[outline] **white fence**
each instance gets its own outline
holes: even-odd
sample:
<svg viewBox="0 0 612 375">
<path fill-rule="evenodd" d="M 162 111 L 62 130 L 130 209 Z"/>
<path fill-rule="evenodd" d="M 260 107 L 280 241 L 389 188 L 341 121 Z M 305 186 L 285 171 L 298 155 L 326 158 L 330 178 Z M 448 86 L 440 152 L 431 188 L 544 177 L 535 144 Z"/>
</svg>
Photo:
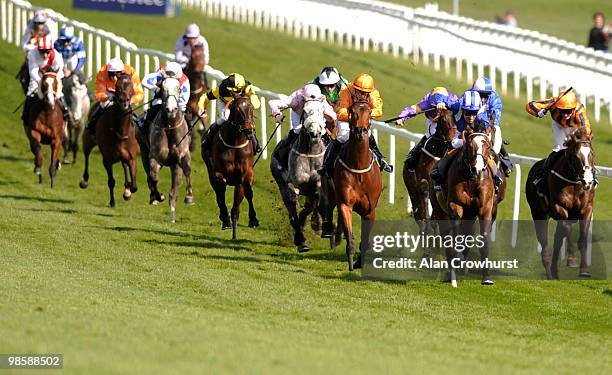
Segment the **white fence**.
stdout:
<svg viewBox="0 0 612 375">
<path fill-rule="evenodd" d="M 132 65 L 141 77 L 150 72 L 158 69 L 160 65 L 172 60 L 174 55 L 154 50 L 139 48 L 134 44 L 110 32 L 93 27 L 87 24 L 69 19 L 58 13 L 48 10 L 52 18 L 59 23 L 73 26 L 77 35 L 85 42 L 87 53 L 87 61 L 84 69 L 89 77 L 93 76 L 110 57 L 118 56 L 123 58 L 125 62 Z M 28 21 L 36 9 L 29 2 L 21 0 L 0 0 L 1 28 L 2 42 L 18 46 Z M 397 154 L 404 155 L 423 135 L 392 127 L 374 120 L 373 127 L 375 136 L 379 137 L 379 131 L 388 134 L 390 164 L 397 164 Z M 519 215 L 522 178 L 521 164 L 530 165 L 540 159 L 520 155 L 510 154 L 516 165 L 514 180 L 515 192 L 513 202 L 513 219 L 518 221 Z M 259 90 L 262 101 L 260 116 L 261 124 L 260 140 L 266 141 L 273 130 L 274 125 L 273 121 L 269 121 L 266 112 L 266 99 L 277 98 L 282 95 L 266 90 Z M 394 204 L 396 195 L 395 172 L 388 175 L 388 203 Z M 220 71 L 207 66 L 205 72 L 215 80 L 223 79 L 225 75 Z M 602 175 L 612 176 L 612 169 L 598 166 Z M 276 143 L 280 142 L 283 132 L 279 126 L 276 131 Z M 262 19 L 254 16 L 235 16 L 239 14 L 249 14 L 232 11 L 232 17 L 252 17 L 249 19 Z M 215 110 L 215 103 L 211 103 L 211 120 L 214 120 Z M 213 11 L 222 14 L 225 7 L 218 7 Z M 399 151 L 396 137 L 400 137 L 401 147 L 403 151 Z M 264 149 L 263 159 L 267 159 L 268 153 Z M 211 4 L 219 2 L 207 1 L 202 3 Z M 235 2 L 235 0 L 223 0 L 228 3 Z M 149 93 L 146 92 L 145 102 Z M 405 188 L 400 189 L 406 194 Z M 278 17 L 275 22 L 280 22 Z"/>
<path fill-rule="evenodd" d="M 180 4 L 202 10 L 208 15 L 286 32 L 298 37 L 324 41 L 346 47 L 364 51 L 375 50 L 409 58 L 443 71 L 448 75 L 452 74 L 451 62 L 458 80 L 464 78 L 471 85 L 475 76 L 488 75 L 504 95 L 508 93 L 511 78 L 515 98 L 523 95 L 527 99 L 556 95 L 562 87 L 573 86 L 583 103 L 593 106 L 593 119 L 599 122 L 602 116 L 602 107 L 606 107 L 612 125 L 612 54 L 607 54 L 536 32 L 456 16 L 437 10 L 437 5 L 416 9 L 378 1 L 348 0 L 177 0 Z"/>
</svg>

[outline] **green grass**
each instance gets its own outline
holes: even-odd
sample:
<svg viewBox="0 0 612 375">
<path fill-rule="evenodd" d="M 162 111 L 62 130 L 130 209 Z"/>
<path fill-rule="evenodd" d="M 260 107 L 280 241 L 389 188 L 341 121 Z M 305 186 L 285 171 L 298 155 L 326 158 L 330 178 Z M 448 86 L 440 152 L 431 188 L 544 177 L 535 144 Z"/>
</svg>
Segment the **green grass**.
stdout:
<svg viewBox="0 0 612 375">
<path fill-rule="evenodd" d="M 609 23 L 612 16 L 612 3 L 608 1 L 594 0 L 583 0 L 579 1 L 567 0 L 550 1 L 538 0 L 533 1 L 527 0 L 506 0 L 492 1 L 474 0 L 470 1 L 460 0 L 460 15 L 462 16 L 490 22 L 494 22 L 496 14 L 504 17 L 507 10 L 512 10 L 517 18 L 519 27 L 540 32 L 582 45 L 587 45 L 589 32 L 593 25 L 593 14 L 598 11 L 602 12 L 606 15 Z M 430 1 L 424 0 L 387 0 L 387 1 L 413 7 L 421 7 Z M 436 0 L 441 11 L 452 13 L 453 0 Z"/>
<path fill-rule="evenodd" d="M 194 156 L 195 206 L 178 206 L 176 225 L 167 224 L 168 207 L 148 207 L 145 178 L 139 166 L 139 191 L 130 203 L 119 202 L 115 210 L 107 207 L 106 179 L 98 152 L 92 155 L 90 188 L 78 189 L 83 162 L 60 169 L 55 190 L 35 182 L 30 152 L 17 114 L 10 114 L 21 99 L 14 74 L 23 58 L 15 47 L 0 48 L 0 78 L 5 85 L 0 94 L 0 210 L 4 216 L 0 222 L 3 265 L 0 280 L 0 353 L 42 352 L 64 353 L 67 373 L 335 373 L 469 372 L 474 373 L 543 373 L 610 372 L 612 285 L 611 281 L 514 282 L 498 281 L 496 287 L 484 288 L 474 281 L 463 282 L 457 291 L 440 282 L 369 282 L 347 272 L 343 249 L 332 252 L 309 231 L 308 236 L 315 250 L 302 256 L 295 253 L 283 206 L 264 162 L 256 167 L 255 201 L 262 227 L 256 230 L 247 228 L 243 210 L 238 242 L 229 241 L 230 233 L 220 232 L 216 206 L 201 158 Z M 442 78 L 426 69 L 376 54 L 360 54 L 295 40 L 287 36 L 208 19 L 187 11 L 179 20 L 66 11 L 67 15 L 114 31 L 142 46 L 171 50 L 174 37 L 191 18 L 200 21 L 213 49 L 213 65 L 225 71 L 242 71 L 258 85 L 285 93 L 309 78 L 322 65 L 337 62 L 349 76 L 366 69 L 376 73 L 390 115 L 407 102 L 413 101 Z M 545 153 L 550 139 L 548 125 L 533 122 L 520 112 L 520 103 L 508 99 L 507 118 L 521 128 L 507 131 L 517 137 L 529 127 L 533 132 L 515 145 L 522 153 Z M 381 203 L 378 217 L 383 219 L 404 219 L 405 192 L 399 184 L 397 206 Z M 599 208 L 609 206 L 606 180 L 597 196 Z M 145 32 L 153 21 L 163 33 Z M 166 192 L 170 181 L 166 170 L 161 187 Z M 610 140 L 609 133 L 602 131 L 598 141 Z M 454 89 L 466 86 L 448 79 Z M 510 202 L 505 202 L 503 212 L 507 218 Z M 598 143 L 605 159 L 606 143 Z M 65 12 L 59 2 L 46 1 Z M 608 213 L 595 209 L 600 218 Z"/>
</svg>

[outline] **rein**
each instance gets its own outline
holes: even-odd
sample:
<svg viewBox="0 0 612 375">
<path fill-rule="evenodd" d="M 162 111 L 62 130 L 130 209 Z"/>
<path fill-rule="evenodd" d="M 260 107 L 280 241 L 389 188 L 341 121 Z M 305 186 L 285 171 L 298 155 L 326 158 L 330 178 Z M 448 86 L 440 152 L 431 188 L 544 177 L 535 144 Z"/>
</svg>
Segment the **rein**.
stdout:
<svg viewBox="0 0 612 375">
<path fill-rule="evenodd" d="M 223 138 L 220 132 L 219 133 L 219 138 L 222 142 L 225 147 L 232 149 L 240 149 L 246 147 L 249 143 L 250 142 L 248 139 L 243 143 L 239 145 L 231 145 L 226 142 Z"/>
<path fill-rule="evenodd" d="M 372 168 L 375 159 L 372 154 L 370 163 L 368 167 L 364 169 L 355 169 L 351 168 L 343 161 L 341 157 L 338 158 L 338 162 L 347 170 L 353 173 L 360 174 L 366 173 L 370 171 Z"/>
</svg>

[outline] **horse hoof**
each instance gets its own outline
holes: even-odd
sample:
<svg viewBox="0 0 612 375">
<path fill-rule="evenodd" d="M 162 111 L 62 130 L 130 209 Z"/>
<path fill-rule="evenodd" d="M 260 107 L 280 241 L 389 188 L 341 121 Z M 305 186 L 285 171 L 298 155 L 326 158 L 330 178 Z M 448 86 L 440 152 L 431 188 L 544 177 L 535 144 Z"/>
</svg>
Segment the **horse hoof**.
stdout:
<svg viewBox="0 0 612 375">
<path fill-rule="evenodd" d="M 129 189 L 132 194 L 137 192 L 138 190 L 137 186 L 131 186 L 130 189 Z"/>
<path fill-rule="evenodd" d="M 577 261 L 576 257 L 570 256 L 568 256 L 567 261 L 567 267 L 572 268 L 577 268 L 579 267 L 579 263 Z"/>
<path fill-rule="evenodd" d="M 38 176 L 38 180 L 39 184 L 42 184 L 42 174 L 39 174 Z"/>
<path fill-rule="evenodd" d="M 61 164 L 70 164 L 70 162 L 68 158 L 64 158 L 61 162 Z"/>
<path fill-rule="evenodd" d="M 494 285 L 494 282 L 492 278 L 488 276 L 486 277 L 484 277 L 481 282 L 481 285 Z"/>
<path fill-rule="evenodd" d="M 88 182 L 84 180 L 80 181 L 79 185 L 81 189 L 84 189 L 88 187 Z"/>
<path fill-rule="evenodd" d="M 175 213 L 176 212 L 172 211 L 170 213 L 170 223 L 174 224 L 175 222 Z"/>
<path fill-rule="evenodd" d="M 160 204 L 161 202 L 158 200 L 154 198 L 151 198 L 149 202 L 150 205 L 155 205 L 155 206 Z"/>
<path fill-rule="evenodd" d="M 329 231 L 323 231 L 321 234 L 321 238 L 333 238 L 334 234 L 334 232 L 333 231 L 327 232 Z"/>
<path fill-rule="evenodd" d="M 165 195 L 162 193 L 161 192 L 157 198 L 160 201 L 158 202 L 163 202 L 165 199 Z"/>
<path fill-rule="evenodd" d="M 301 245 L 297 247 L 297 251 L 300 253 L 302 253 L 307 252 L 311 250 L 307 245 Z"/>
<path fill-rule="evenodd" d="M 127 201 L 131 199 L 131 196 L 132 194 L 129 189 L 127 189 L 124 191 L 123 198 L 126 202 Z"/>
<path fill-rule="evenodd" d="M 590 278 L 591 276 L 591 274 L 587 271 L 581 271 L 578 276 L 581 278 Z"/>
<path fill-rule="evenodd" d="M 250 219 L 249 222 L 248 227 L 251 228 L 255 228 L 260 226 L 259 222 L 257 218 L 253 218 L 255 219 Z"/>
<path fill-rule="evenodd" d="M 225 223 L 226 222 L 222 223 L 221 229 L 223 230 L 232 229 L 232 227 L 230 223 L 229 222 Z"/>
<path fill-rule="evenodd" d="M 116 204 L 115 201 L 111 201 L 109 204 L 111 208 L 114 208 Z"/>
<path fill-rule="evenodd" d="M 194 204 L 194 200 L 192 196 L 186 196 L 184 200 L 184 203 L 188 205 L 192 205 Z"/>
</svg>

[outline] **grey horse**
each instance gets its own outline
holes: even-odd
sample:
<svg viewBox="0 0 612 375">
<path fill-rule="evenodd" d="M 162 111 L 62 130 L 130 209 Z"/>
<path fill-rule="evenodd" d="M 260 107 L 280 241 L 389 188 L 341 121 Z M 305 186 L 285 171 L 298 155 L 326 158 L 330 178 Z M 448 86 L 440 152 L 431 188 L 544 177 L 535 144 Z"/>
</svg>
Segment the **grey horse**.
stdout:
<svg viewBox="0 0 612 375">
<path fill-rule="evenodd" d="M 191 157 L 189 148 L 191 137 L 187 123 L 179 106 L 180 84 L 177 79 L 168 77 L 163 80 L 160 89 L 162 104 L 153 122 L 147 129 L 139 128 L 136 135 L 140 145 L 142 162 L 147 174 L 147 180 L 151 193 L 150 203 L 156 205 L 164 200 L 164 196 L 158 191 L 159 171 L 164 166 L 169 166 L 171 170 L 172 184 L 169 203 L 170 207 L 170 222 L 174 223 L 178 190 L 184 172 L 187 182 L 185 203 L 190 205 L 194 203 L 191 180 Z"/>
<path fill-rule="evenodd" d="M 72 163 L 76 163 L 78 148 L 78 139 L 84 128 L 87 118 L 86 114 L 90 111 L 90 99 L 88 94 L 87 83 L 84 77 L 81 74 L 74 73 L 63 79 L 63 93 L 69 110 L 70 120 L 67 124 L 66 135 L 63 141 L 64 156 L 62 163 L 69 164 L 69 154 L 72 150 L 73 156 Z"/>
<path fill-rule="evenodd" d="M 294 230 L 294 243 L 297 247 L 298 252 L 305 252 L 311 249 L 305 244 L 304 225 L 309 214 L 313 213 L 313 230 L 319 230 L 319 209 L 326 204 L 321 193 L 321 177 L 317 172 L 322 166 L 326 146 L 322 139 L 326 131 L 323 104 L 318 100 L 306 100 L 303 111 L 303 124 L 298 137 L 291 146 L 288 158 L 288 166 L 287 171 L 282 170 L 277 159 L 272 157 L 271 170 L 278 186 L 285 205 L 289 213 L 290 223 Z M 297 207 L 299 195 L 305 196 L 305 205 L 298 215 Z"/>
</svg>

